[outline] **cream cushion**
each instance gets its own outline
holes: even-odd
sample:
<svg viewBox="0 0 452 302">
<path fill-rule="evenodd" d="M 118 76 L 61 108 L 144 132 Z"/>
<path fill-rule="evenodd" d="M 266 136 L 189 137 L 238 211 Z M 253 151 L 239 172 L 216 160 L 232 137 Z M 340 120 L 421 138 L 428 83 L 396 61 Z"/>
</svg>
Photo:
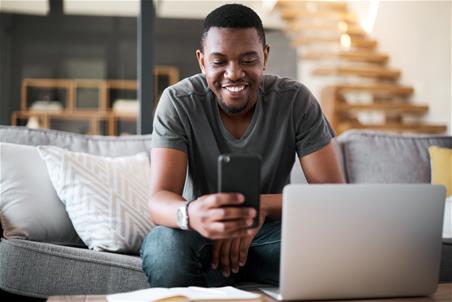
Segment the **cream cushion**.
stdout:
<svg viewBox="0 0 452 302">
<path fill-rule="evenodd" d="M 52 146 L 39 146 L 38 150 L 40 155 L 46 162 L 51 180 L 79 236 L 88 247 L 93 250 L 129 253 L 138 253 L 145 235 L 151 230 L 154 225 L 148 217 L 148 201 L 150 164 L 146 153 L 141 153 L 131 156 L 111 158 L 70 151 Z"/>
<path fill-rule="evenodd" d="M 0 218 L 3 230 L 3 236 L 8 239 L 22 239 L 66 245 L 84 246 L 76 233 L 62 203 L 59 199 L 49 177 L 45 163 L 40 157 L 36 147 L 9 143 L 0 143 Z"/>
</svg>

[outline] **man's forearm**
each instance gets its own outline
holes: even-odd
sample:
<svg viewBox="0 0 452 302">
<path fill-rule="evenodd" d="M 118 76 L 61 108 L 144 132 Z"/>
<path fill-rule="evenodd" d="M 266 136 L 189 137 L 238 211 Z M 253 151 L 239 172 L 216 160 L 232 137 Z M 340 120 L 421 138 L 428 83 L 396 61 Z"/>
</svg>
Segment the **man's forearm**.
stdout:
<svg viewBox="0 0 452 302">
<path fill-rule="evenodd" d="M 265 216 L 274 219 L 281 219 L 282 213 L 282 194 L 263 194 L 260 196 L 261 206 L 261 210 L 264 212 Z"/>
</svg>

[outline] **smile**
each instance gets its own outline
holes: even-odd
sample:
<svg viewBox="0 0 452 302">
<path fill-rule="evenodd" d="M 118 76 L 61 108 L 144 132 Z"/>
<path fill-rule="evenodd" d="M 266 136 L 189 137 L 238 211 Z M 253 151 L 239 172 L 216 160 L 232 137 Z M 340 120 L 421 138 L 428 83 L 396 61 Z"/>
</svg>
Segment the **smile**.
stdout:
<svg viewBox="0 0 452 302">
<path fill-rule="evenodd" d="M 240 92 L 244 90 L 246 86 L 244 85 L 240 85 L 238 86 L 224 86 L 223 88 L 231 92 L 235 93 Z"/>
</svg>

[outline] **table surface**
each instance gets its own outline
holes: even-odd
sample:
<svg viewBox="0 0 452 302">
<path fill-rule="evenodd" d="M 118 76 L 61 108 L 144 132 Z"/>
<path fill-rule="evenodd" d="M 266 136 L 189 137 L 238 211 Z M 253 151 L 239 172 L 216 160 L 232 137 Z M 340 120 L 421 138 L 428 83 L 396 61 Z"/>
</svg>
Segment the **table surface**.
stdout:
<svg viewBox="0 0 452 302">
<path fill-rule="evenodd" d="M 362 301 L 371 302 L 412 302 L 410 301 L 417 302 L 452 302 L 452 283 L 444 283 L 438 285 L 438 288 L 434 295 L 426 297 L 408 298 L 379 299 L 357 300 L 341 300 L 341 302 L 345 302 L 349 301 L 356 302 Z M 107 302 L 106 295 L 82 295 L 78 296 L 53 296 L 49 297 L 48 302 Z M 277 301 L 262 293 L 263 299 L 264 302 L 268 302 Z"/>
</svg>

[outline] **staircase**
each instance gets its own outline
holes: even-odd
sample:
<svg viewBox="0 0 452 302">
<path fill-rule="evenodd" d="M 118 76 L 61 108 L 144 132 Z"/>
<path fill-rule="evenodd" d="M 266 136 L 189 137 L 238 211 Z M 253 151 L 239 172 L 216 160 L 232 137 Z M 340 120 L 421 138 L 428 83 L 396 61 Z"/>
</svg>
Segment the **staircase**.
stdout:
<svg viewBox="0 0 452 302">
<path fill-rule="evenodd" d="M 309 72 L 312 76 L 323 79 L 320 91 L 320 102 L 325 114 L 338 134 L 349 129 L 369 129 L 393 132 L 406 132 L 440 134 L 447 131 L 447 126 L 441 125 L 426 124 L 421 121 L 422 116 L 428 113 L 428 104 L 414 104 L 410 102 L 410 98 L 415 92 L 413 87 L 400 84 L 401 71 L 388 66 L 389 54 L 378 51 L 378 41 L 370 37 L 359 24 L 356 16 L 351 12 L 345 2 L 278 0 L 277 8 L 286 24 L 286 33 L 290 38 L 294 47 L 298 48 L 302 62 L 311 62 L 312 67 Z"/>
</svg>

